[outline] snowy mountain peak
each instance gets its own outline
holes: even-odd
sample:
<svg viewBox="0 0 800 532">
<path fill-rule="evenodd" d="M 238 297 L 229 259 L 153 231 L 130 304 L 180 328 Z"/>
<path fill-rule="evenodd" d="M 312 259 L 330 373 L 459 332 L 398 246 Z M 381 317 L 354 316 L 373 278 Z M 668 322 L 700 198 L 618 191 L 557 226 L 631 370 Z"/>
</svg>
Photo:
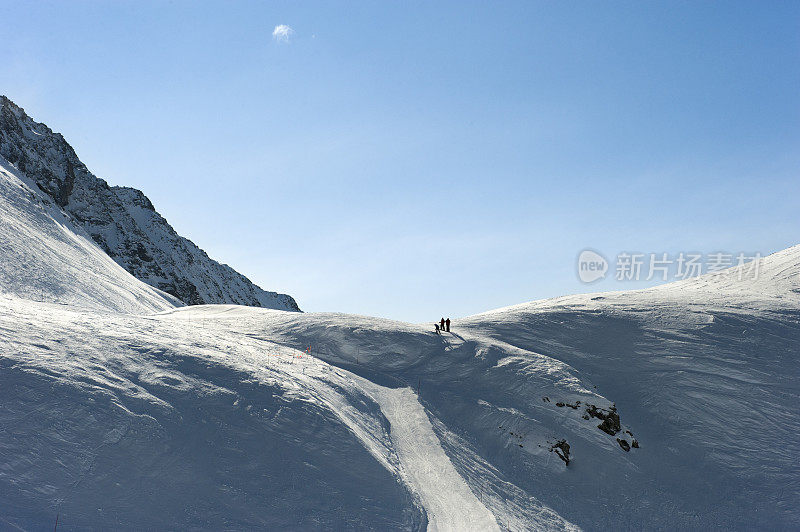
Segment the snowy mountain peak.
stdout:
<svg viewBox="0 0 800 532">
<path fill-rule="evenodd" d="M 214 303 L 237 304 L 299 312 L 299 308 L 291 296 L 263 290 L 232 268 L 213 260 L 191 241 L 180 236 L 155 209 L 152 203 L 141 191 L 126 187 L 111 186 L 91 173 L 62 135 L 54 132 L 48 127 L 31 119 L 24 110 L 5 96 L 0 96 L 0 154 L 22 175 L 28 178 L 94 240 L 112 259 L 137 278 L 154 287 L 176 297 L 187 304 L 210 304 Z"/>
<path fill-rule="evenodd" d="M 66 206 L 77 176 L 91 176 L 72 148 L 60 134 L 55 133 L 45 125 L 33 121 L 24 110 L 5 96 L 0 96 L 0 154 L 17 167 L 20 172 L 34 179 L 38 187 L 53 198 L 60 207 Z"/>
</svg>

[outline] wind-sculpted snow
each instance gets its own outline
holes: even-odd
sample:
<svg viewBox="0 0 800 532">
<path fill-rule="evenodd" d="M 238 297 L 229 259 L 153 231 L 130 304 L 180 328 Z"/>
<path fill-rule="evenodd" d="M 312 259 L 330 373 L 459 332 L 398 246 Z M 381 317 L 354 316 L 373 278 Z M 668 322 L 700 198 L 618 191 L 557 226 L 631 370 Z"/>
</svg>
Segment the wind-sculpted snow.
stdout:
<svg viewBox="0 0 800 532">
<path fill-rule="evenodd" d="M 342 371 L 270 342 L 248 339 L 208 326 L 187 327 L 185 322 L 73 311 L 57 306 L 11 299 L 0 304 L 0 426 L 4 427 L 0 450 L 0 524 L 39 529 L 58 520 L 64 528 L 166 528 L 415 529 L 425 521 L 410 492 L 395 480 L 398 463 L 379 406 Z"/>
<path fill-rule="evenodd" d="M 437 336 L 424 326 L 344 314 L 303 314 L 229 305 L 183 307 L 148 316 L 103 313 L 8 298 L 0 306 L 0 427 L 10 427 L 0 449 L 0 502 L 7 525 L 40 529 L 58 514 L 65 527 L 239 527 L 429 529 L 462 530 L 467 519 L 477 529 L 509 529 L 792 529 L 798 524 L 798 388 L 796 384 L 800 311 L 791 308 L 793 295 L 776 298 L 738 287 L 737 300 L 722 308 L 687 289 L 665 295 L 666 289 L 562 298 L 513 307 L 454 321 L 453 333 Z"/>
<path fill-rule="evenodd" d="M 659 528 L 795 529 L 800 525 L 800 438 L 800 386 L 797 379 L 800 374 L 800 245 L 761 259 L 759 278 L 740 280 L 738 269 L 642 291 L 570 296 L 515 306 L 474 316 L 458 323 L 471 333 L 492 338 L 566 362 L 593 380 L 604 395 L 611 396 L 643 445 L 640 453 L 621 469 L 610 469 L 602 474 L 602 491 L 576 477 L 562 478 L 553 489 L 561 496 L 593 501 L 598 510 L 594 523 L 621 523 L 632 527 Z M 565 517 L 585 526 L 587 522 L 575 515 L 582 510 L 554 505 Z"/>
<path fill-rule="evenodd" d="M 795 528 L 800 521 L 800 470 L 795 459 L 800 453 L 800 390 L 796 382 L 800 344 L 800 305 L 798 301 L 800 246 L 761 259 L 759 279 L 739 279 L 737 270 L 644 291 L 572 296 L 517 306 L 455 321 L 453 334 L 439 337 L 415 325 L 340 314 L 296 315 L 223 306 L 180 309 L 167 314 L 223 323 L 245 335 L 263 336 L 293 347 L 311 346 L 317 356 L 375 381 L 420 388 L 420 400 L 441 429 L 440 437 L 455 466 L 505 527 L 521 515 L 504 516 L 489 494 L 498 486 L 486 480 L 493 472 L 519 492 L 509 498 L 513 507 L 529 496 L 546 515 L 549 508 L 583 528 Z M 534 523 L 535 516 L 527 515 L 523 523 Z M 569 465 L 560 457 L 569 449 Z M 463 457 L 478 456 L 477 463 Z"/>
<path fill-rule="evenodd" d="M 584 405 L 578 412 L 583 413 L 588 405 L 609 411 L 613 403 L 592 390 L 593 386 L 566 364 L 545 356 L 465 333 L 437 336 L 424 326 L 345 314 L 295 314 L 232 306 L 202 306 L 163 312 L 163 318 L 213 324 L 249 337 L 264 338 L 299 349 L 309 346 L 315 356 L 383 386 L 417 388 L 422 405 L 427 409 L 436 432 L 457 471 L 486 508 L 492 512 L 499 526 L 508 529 L 543 529 L 572 527 L 554 507 L 539 497 L 552 499 L 553 487 L 541 481 L 549 475 L 556 478 L 570 472 L 550 447 L 564 436 L 575 446 L 596 459 L 614 464 L 627 464 L 626 453 L 612 436 L 598 429 L 599 419 L 570 418 L 554 404 L 560 400 Z M 630 438 L 624 431 L 631 430 L 623 418 L 620 437 Z"/>
<path fill-rule="evenodd" d="M 178 235 L 162 216 L 157 213 L 149 199 L 140 191 L 126 187 L 110 187 L 105 181 L 94 176 L 62 136 L 28 117 L 24 111 L 4 96 L 0 96 L 0 157 L 13 165 L 19 174 L 29 178 L 43 195 L 77 223 L 112 258 L 135 277 L 156 288 L 172 295 L 187 304 L 230 303 L 295 311 L 299 309 L 292 296 L 264 291 L 227 265 L 216 262 L 192 242 Z"/>
<path fill-rule="evenodd" d="M 2 160 L 0 164 L 0 529 L 44 530 L 57 523 L 65 529 L 513 530 L 616 529 L 796 529 L 800 524 L 800 392 L 797 383 L 800 340 L 800 246 L 763 258 L 759 279 L 741 279 L 737 270 L 647 290 L 562 297 L 498 310 L 454 321 L 451 333 L 434 334 L 428 326 L 346 314 L 290 312 L 235 305 L 174 306 L 177 301 L 132 277 L 96 246 L 75 218 L 60 209 L 62 180 L 35 183 Z M 124 207 L 142 228 L 152 222 L 144 197 L 128 190 Z"/>
<path fill-rule="evenodd" d="M 63 527 L 133 528 L 166 527 L 363 528 L 461 530 L 468 521 L 485 530 L 493 522 L 506 529 L 524 523 L 526 528 L 563 529 L 572 527 L 555 512 L 512 484 L 478 454 L 455 449 L 441 445 L 440 437 L 458 441 L 403 382 L 403 372 L 383 372 L 404 349 L 422 354 L 416 364 L 443 354 L 437 349 L 427 352 L 429 335 L 415 325 L 400 352 L 375 350 L 346 370 L 262 333 L 289 316 L 305 316 L 309 332 L 329 327 L 329 317 L 234 307 L 199 307 L 152 316 L 99 313 L 7 297 L 0 304 L 0 426 L 12 428 L 0 447 L 0 516 L 7 525 L 38 529 L 59 515 Z M 373 342 L 390 331 L 386 320 L 372 320 Z M 485 472 L 478 485 L 463 469 Z M 358 342 L 341 345 L 361 349 Z"/>
</svg>

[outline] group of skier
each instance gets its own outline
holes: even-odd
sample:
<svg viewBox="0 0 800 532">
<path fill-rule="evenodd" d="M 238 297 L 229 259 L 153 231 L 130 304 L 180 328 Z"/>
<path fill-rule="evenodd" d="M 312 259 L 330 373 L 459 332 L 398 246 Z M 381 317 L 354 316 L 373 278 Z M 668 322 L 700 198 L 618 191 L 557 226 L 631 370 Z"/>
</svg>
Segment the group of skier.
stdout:
<svg viewBox="0 0 800 532">
<path fill-rule="evenodd" d="M 446 320 L 443 316 L 439 323 L 434 323 L 435 329 L 435 333 L 439 334 L 441 330 L 443 332 L 450 332 L 450 325 L 451 321 L 449 317 Z"/>
</svg>

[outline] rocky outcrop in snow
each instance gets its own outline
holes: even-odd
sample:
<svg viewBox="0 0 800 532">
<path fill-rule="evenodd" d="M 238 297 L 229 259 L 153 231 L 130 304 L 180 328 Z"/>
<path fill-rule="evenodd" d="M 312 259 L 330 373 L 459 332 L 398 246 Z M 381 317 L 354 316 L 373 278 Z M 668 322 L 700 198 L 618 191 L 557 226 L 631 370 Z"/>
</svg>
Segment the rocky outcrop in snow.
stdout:
<svg viewBox="0 0 800 532">
<path fill-rule="evenodd" d="M 52 132 L 46 125 L 33 121 L 24 111 L 5 96 L 0 96 L 0 155 L 16 167 L 20 173 L 29 178 L 69 216 L 75 220 L 110 257 L 138 279 L 176 297 L 187 304 L 227 303 L 294 311 L 300 311 L 292 296 L 264 291 L 228 265 L 217 263 L 191 241 L 178 235 L 165 219 L 156 212 L 151 202 L 141 191 L 126 187 L 109 186 L 105 181 L 94 176 L 80 160 L 61 134 Z"/>
</svg>

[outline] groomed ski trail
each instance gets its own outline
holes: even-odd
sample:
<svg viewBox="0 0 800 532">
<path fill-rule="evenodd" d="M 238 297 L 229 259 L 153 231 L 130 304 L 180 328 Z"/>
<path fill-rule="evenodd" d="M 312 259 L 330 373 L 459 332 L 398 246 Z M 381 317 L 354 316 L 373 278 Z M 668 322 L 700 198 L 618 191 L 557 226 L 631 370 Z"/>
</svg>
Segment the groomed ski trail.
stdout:
<svg viewBox="0 0 800 532">
<path fill-rule="evenodd" d="M 369 381 L 362 380 L 363 389 L 377 402 L 391 426 L 391 438 L 401 465 L 401 469 L 406 481 L 419 496 L 428 518 L 428 531 L 465 531 L 469 530 L 500 531 L 495 517 L 477 498 L 457 471 L 444 451 L 425 411 L 411 388 L 389 388 L 377 385 Z"/>
</svg>

